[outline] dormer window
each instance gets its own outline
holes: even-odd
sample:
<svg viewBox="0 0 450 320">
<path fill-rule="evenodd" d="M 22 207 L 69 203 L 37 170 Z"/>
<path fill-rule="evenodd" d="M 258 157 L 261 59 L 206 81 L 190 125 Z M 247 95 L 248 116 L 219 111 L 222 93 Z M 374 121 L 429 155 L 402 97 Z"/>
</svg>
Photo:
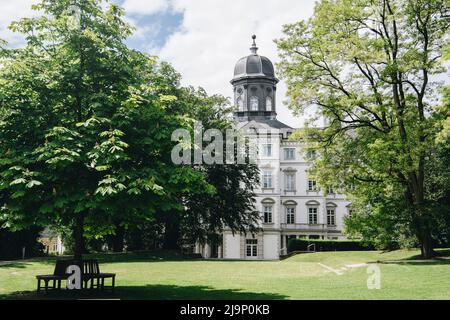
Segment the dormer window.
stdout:
<svg viewBox="0 0 450 320">
<path fill-rule="evenodd" d="M 250 99 L 250 110 L 253 111 L 258 111 L 258 103 L 259 105 L 258 97 L 254 96 L 253 95 Z"/>
<path fill-rule="evenodd" d="M 266 96 L 266 111 L 272 111 L 272 99 L 269 95 L 267 98 Z"/>
</svg>

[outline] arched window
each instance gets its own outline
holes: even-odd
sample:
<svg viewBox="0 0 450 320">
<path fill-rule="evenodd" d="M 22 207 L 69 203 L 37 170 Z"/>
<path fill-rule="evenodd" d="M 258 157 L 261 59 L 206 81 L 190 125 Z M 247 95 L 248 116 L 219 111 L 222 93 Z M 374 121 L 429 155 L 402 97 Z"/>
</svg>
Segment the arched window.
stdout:
<svg viewBox="0 0 450 320">
<path fill-rule="evenodd" d="M 336 224 L 336 215 L 335 208 L 333 207 L 327 207 L 327 225 L 330 226 L 335 226 Z"/>
<path fill-rule="evenodd" d="M 289 224 L 294 224 L 295 222 L 295 207 L 293 206 L 286 206 L 286 223 Z"/>
<path fill-rule="evenodd" d="M 236 105 L 238 106 L 238 110 L 240 111 L 244 111 L 244 106 L 243 99 L 240 97 L 238 97 L 236 101 Z"/>
<path fill-rule="evenodd" d="M 263 204 L 263 219 L 264 223 L 272 223 L 272 219 L 273 205 L 271 204 Z"/>
<path fill-rule="evenodd" d="M 259 103 L 258 98 L 259 97 L 253 96 L 250 98 L 250 110 L 253 111 L 258 111 L 258 107 Z"/>
<path fill-rule="evenodd" d="M 266 99 L 266 111 L 272 111 L 272 98 L 269 96 L 267 96 Z"/>
</svg>

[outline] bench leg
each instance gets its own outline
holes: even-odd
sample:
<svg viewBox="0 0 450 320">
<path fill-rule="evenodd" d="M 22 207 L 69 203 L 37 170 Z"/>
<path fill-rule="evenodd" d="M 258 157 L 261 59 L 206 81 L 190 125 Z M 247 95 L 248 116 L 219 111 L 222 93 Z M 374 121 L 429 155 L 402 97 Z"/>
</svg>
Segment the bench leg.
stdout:
<svg viewBox="0 0 450 320">
<path fill-rule="evenodd" d="M 44 279 L 45 285 L 45 293 L 48 294 L 48 288 L 50 279 Z"/>
<path fill-rule="evenodd" d="M 39 277 L 37 284 L 38 282 L 37 287 L 37 293 L 39 293 L 41 288 L 41 280 Z"/>
<path fill-rule="evenodd" d="M 112 291 L 114 294 L 115 288 L 115 274 L 112 278 Z"/>
</svg>

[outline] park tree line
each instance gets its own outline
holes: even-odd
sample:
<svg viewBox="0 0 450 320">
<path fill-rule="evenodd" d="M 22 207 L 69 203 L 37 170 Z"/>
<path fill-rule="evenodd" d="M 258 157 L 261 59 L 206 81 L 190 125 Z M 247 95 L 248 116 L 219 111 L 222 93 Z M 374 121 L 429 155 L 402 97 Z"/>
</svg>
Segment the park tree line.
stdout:
<svg viewBox="0 0 450 320">
<path fill-rule="evenodd" d="M 3 42 L 0 48 L 0 227 L 13 231 L 39 226 L 50 226 L 63 233 L 78 260 L 87 250 L 87 244 L 93 249 L 106 240 L 116 251 L 121 251 L 127 243 L 135 247 L 146 247 L 153 237 L 161 236 L 165 247 L 176 248 L 184 241 L 206 241 L 226 227 L 236 231 L 254 228 L 258 213 L 253 208 L 254 197 L 253 190 L 258 178 L 258 169 L 254 166 L 174 165 L 171 160 L 171 150 L 176 142 L 170 140 L 174 129 L 184 128 L 191 131 L 194 120 L 202 121 L 205 128 L 212 127 L 224 129 L 231 127 L 229 102 L 221 96 L 208 96 L 203 90 L 180 86 L 180 75 L 168 64 L 155 57 L 129 48 L 125 42 L 134 30 L 125 22 L 123 9 L 114 4 L 103 6 L 102 0 L 43 0 L 33 8 L 43 13 L 40 17 L 22 19 L 11 24 L 10 29 L 25 36 L 25 44 L 19 48 L 10 48 Z"/>
<path fill-rule="evenodd" d="M 394 248 L 408 244 L 413 245 L 419 244 L 424 258 L 431 258 L 434 253 L 433 247 L 440 244 L 448 245 L 450 237 L 450 169 L 449 118 L 450 104 L 448 87 L 444 87 L 442 80 L 445 75 L 449 49 L 448 36 L 450 21 L 448 0 L 324 0 L 317 3 L 312 19 L 283 26 L 284 36 L 276 41 L 282 59 L 278 66 L 287 83 L 290 108 L 299 114 L 314 105 L 317 118 L 326 119 L 327 124 L 322 128 L 307 127 L 294 137 L 304 140 L 308 148 L 318 151 L 311 172 L 323 187 L 331 187 L 347 194 L 352 202 L 352 215 L 346 222 L 347 234 L 374 242 L 381 248 Z"/>
</svg>

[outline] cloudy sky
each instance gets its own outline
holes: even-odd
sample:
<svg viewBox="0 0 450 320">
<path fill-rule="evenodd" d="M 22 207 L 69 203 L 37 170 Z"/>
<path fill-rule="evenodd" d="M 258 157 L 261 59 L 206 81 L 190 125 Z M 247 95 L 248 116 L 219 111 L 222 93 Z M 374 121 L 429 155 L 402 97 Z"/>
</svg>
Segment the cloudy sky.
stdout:
<svg viewBox="0 0 450 320">
<path fill-rule="evenodd" d="M 239 58 L 249 54 L 252 34 L 256 34 L 259 54 L 269 57 L 274 63 L 278 61 L 277 52 L 273 39 L 280 37 L 283 24 L 307 18 L 312 15 L 315 0 L 171 0 L 111 0 L 123 5 L 127 13 L 127 20 L 137 28 L 135 35 L 129 39 L 129 45 L 137 49 L 157 55 L 162 59 L 170 62 L 183 75 L 183 85 L 203 86 L 210 94 L 219 93 L 230 97 L 233 91 L 229 82 L 233 75 L 234 65 Z M 19 18 L 35 14 L 31 9 L 31 5 L 39 0 L 0 0 L 0 38 L 6 39 L 12 46 L 20 45 L 22 38 L 11 33 L 7 28 L 10 22 Z M 286 91 L 284 83 L 278 85 L 278 104 L 277 108 L 279 120 L 298 128 L 302 123 L 302 119 L 294 118 L 288 109 L 281 104 Z"/>
</svg>

